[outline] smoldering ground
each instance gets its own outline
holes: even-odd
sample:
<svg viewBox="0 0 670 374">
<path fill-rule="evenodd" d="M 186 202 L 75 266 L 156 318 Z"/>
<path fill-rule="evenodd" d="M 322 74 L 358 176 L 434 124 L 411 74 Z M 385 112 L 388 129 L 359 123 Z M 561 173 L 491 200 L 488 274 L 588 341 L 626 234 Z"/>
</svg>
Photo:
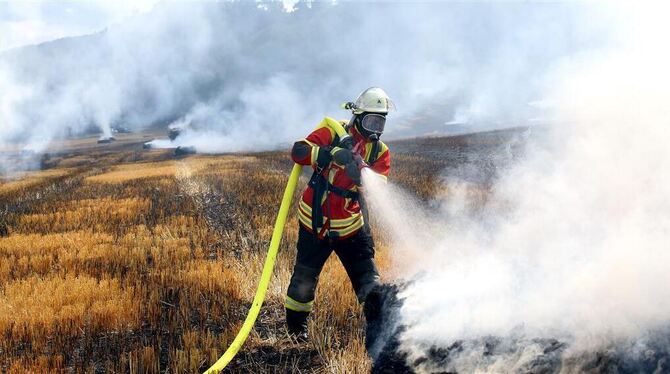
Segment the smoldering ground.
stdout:
<svg viewBox="0 0 670 374">
<path fill-rule="evenodd" d="M 465 162 L 465 167 L 444 171 L 445 197 L 426 203 L 393 185 L 380 185 L 374 177 L 365 179 L 371 209 L 381 232 L 391 237 L 396 276 L 407 280 L 380 290 L 366 302 L 368 348 L 375 362 L 375 372 L 664 372 L 669 370 L 670 332 L 667 317 L 667 274 L 664 270 L 667 258 L 662 242 L 652 237 L 662 235 L 654 225 L 667 225 L 665 214 L 653 209 L 638 217 L 624 217 L 631 213 L 624 210 L 602 222 L 591 221 L 587 218 L 601 220 L 599 209 L 625 209 L 623 201 L 613 207 L 601 206 L 594 212 L 584 212 L 607 195 L 610 182 L 621 181 L 617 178 L 604 179 L 600 190 L 592 184 L 580 185 L 578 179 L 570 188 L 581 194 L 579 204 L 565 204 L 565 191 L 556 191 L 557 175 L 547 181 L 537 176 L 524 185 L 508 179 L 519 168 L 526 168 L 530 158 L 538 157 L 532 148 L 547 141 L 530 136 L 520 158 L 509 157 L 505 145 L 476 149 L 476 157 Z M 497 166 L 498 175 L 478 175 L 474 166 L 482 156 Z M 492 183 L 494 197 L 481 206 L 480 195 L 471 193 L 481 188 L 482 183 Z M 544 188 L 557 192 L 549 198 L 540 196 Z M 524 213 L 530 199 L 536 208 Z M 468 159 L 469 149 L 465 148 L 462 156 Z M 626 198 L 638 199 L 639 192 Z M 528 200 L 513 200 L 528 195 Z"/>
<path fill-rule="evenodd" d="M 337 109 L 340 102 L 354 99 L 357 93 L 374 84 L 386 89 L 401 110 L 394 114 L 386 137 L 440 133 L 456 128 L 466 132 L 486 127 L 518 125 L 538 118 L 538 106 L 527 104 L 540 99 L 540 91 L 549 66 L 563 58 L 607 45 L 609 36 L 602 26 L 606 23 L 590 5 L 570 4 L 356 3 L 298 3 L 294 12 L 286 12 L 278 2 L 260 3 L 243 1 L 216 3 L 158 3 L 152 11 L 111 26 L 95 34 L 6 51 L 0 55 L 0 91 L 3 97 L 0 107 L 0 144 L 18 144 L 37 153 L 43 151 L 52 139 L 94 131 L 109 137 L 113 125 L 137 130 L 171 124 L 193 124 L 174 145 L 191 145 L 203 152 L 269 150 L 300 137 L 325 115 L 347 115 Z"/>
<path fill-rule="evenodd" d="M 621 17 L 620 42 L 611 50 L 569 61 L 555 71 L 555 80 L 546 94 L 553 120 L 544 137 L 528 140 L 522 156 L 511 164 L 500 164 L 498 177 L 491 182 L 489 197 L 483 206 L 471 192 L 477 188 L 469 176 L 473 169 L 445 171 L 443 193 L 428 207 L 395 186 L 377 183 L 375 178 L 364 178 L 372 210 L 392 238 L 392 246 L 401 264 L 396 270 L 412 283 L 392 294 L 398 297 L 396 316 L 387 325 L 397 327 L 393 351 L 402 355 L 402 363 L 419 372 L 582 372 L 668 372 L 670 312 L 670 273 L 666 272 L 670 254 L 666 246 L 670 236 L 670 176 L 664 172 L 670 165 L 670 152 L 665 145 L 670 115 L 665 102 L 670 95 L 670 76 L 664 71 L 670 57 L 666 50 L 657 48 L 667 28 L 655 9 L 625 7 L 612 10 L 615 17 Z"/>
<path fill-rule="evenodd" d="M 405 300 L 399 295 L 413 284 L 386 284 L 374 290 L 366 300 L 365 313 L 368 322 L 366 332 L 366 346 L 373 361 L 372 373 L 438 373 L 450 372 L 563 373 L 663 373 L 670 370 L 670 329 L 666 328 L 640 335 L 637 339 L 613 342 L 607 346 L 593 349 L 576 350 L 572 348 L 570 339 L 563 340 L 554 338 L 530 338 L 521 334 L 503 336 L 486 336 L 453 340 L 448 346 L 427 342 L 414 348 L 413 355 L 404 349 L 401 342 L 403 335 L 409 327 L 403 324 L 399 314 Z"/>
</svg>

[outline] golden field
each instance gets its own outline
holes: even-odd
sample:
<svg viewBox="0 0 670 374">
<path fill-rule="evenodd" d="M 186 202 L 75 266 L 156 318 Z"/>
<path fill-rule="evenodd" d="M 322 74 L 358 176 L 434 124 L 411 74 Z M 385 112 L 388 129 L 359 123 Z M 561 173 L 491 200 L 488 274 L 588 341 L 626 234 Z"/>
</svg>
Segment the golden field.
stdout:
<svg viewBox="0 0 670 374">
<path fill-rule="evenodd" d="M 279 203 L 292 163 L 285 152 L 243 155 L 195 156 L 175 159 L 169 150 L 122 149 L 112 152 L 93 149 L 53 158 L 48 169 L 0 181 L 0 334 L 0 367 L 3 372 L 79 372 L 184 373 L 201 372 L 218 358 L 233 339 L 246 314 L 257 285 Z M 276 267 L 264 307 L 252 335 L 229 368 L 230 372 L 317 372 L 332 373 L 369 372 L 370 365 L 363 343 L 363 318 L 345 272 L 334 255 L 325 268 L 319 286 L 316 309 L 311 322 L 311 343 L 293 344 L 285 334 L 283 300 L 294 259 L 297 223 L 294 207 L 287 224 Z M 393 176 L 426 197 L 433 192 L 429 172 L 418 179 L 410 172 L 422 161 L 415 156 L 395 156 Z M 378 261 L 382 274 L 389 267 L 389 257 L 382 244 L 378 250 Z M 295 196 L 296 200 L 307 182 L 305 174 Z"/>
<path fill-rule="evenodd" d="M 0 373 L 57 372 L 197 373 L 209 367 L 225 350 L 241 326 L 257 286 L 279 204 L 292 164 L 286 151 L 236 155 L 174 157 L 171 150 L 144 150 L 139 143 L 126 143 L 121 146 L 82 146 L 70 153 L 63 152 L 42 163 L 45 169 L 10 179 L 0 179 L 0 359 Z M 285 334 L 283 301 L 294 260 L 298 226 L 293 204 L 268 293 L 254 330 L 235 360 L 225 369 L 230 372 L 366 373 L 371 365 L 364 346 L 364 320 L 345 272 L 335 255 L 330 258 L 321 276 L 310 329 L 310 343 L 294 344 Z M 437 195 L 450 193 L 439 178 L 447 160 L 408 151 L 393 153 L 391 180 L 425 201 Z M 384 279 L 390 281 L 392 260 L 381 231 L 376 230 L 377 262 Z M 294 203 L 305 186 L 308 176 L 305 172 L 295 194 Z M 472 193 L 486 195 L 485 185 Z"/>
</svg>

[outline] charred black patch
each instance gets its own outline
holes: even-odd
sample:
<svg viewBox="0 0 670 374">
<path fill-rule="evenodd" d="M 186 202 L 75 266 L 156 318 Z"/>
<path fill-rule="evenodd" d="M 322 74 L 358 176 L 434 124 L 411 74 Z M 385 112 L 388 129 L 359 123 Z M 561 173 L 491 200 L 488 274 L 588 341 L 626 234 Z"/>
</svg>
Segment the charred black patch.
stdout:
<svg viewBox="0 0 670 374">
<path fill-rule="evenodd" d="M 109 144 L 116 140 L 114 137 L 108 137 L 106 138 L 102 138 L 97 141 L 98 144 Z"/>
<path fill-rule="evenodd" d="M 366 347 L 373 361 L 372 373 L 464 373 L 476 371 L 485 372 L 542 373 L 576 372 L 597 373 L 670 373 L 670 328 L 648 333 L 632 341 L 614 343 L 598 350 L 578 353 L 568 351 L 569 342 L 551 338 L 505 337 L 492 336 L 475 339 L 457 340 L 443 346 L 429 344 L 414 346 L 412 358 L 402 348 L 399 340 L 408 327 L 402 324 L 399 313 L 404 301 L 398 294 L 408 285 L 388 284 L 375 288 L 366 299 L 364 311 L 367 320 Z"/>
<path fill-rule="evenodd" d="M 400 320 L 399 312 L 403 301 L 397 296 L 404 286 L 399 284 L 383 284 L 373 289 L 368 295 L 365 301 L 364 310 L 367 323 L 365 344 L 369 354 L 373 361 L 372 373 L 398 373 L 411 371 L 406 362 L 407 358 L 405 353 L 401 352 L 399 338 L 404 328 L 399 324 Z"/>
<path fill-rule="evenodd" d="M 9 231 L 6 218 L 7 214 L 5 210 L 1 211 L 0 212 L 0 237 L 5 237 L 9 236 Z"/>
<path fill-rule="evenodd" d="M 266 372 L 269 365 L 273 368 L 272 372 L 277 373 L 290 373 L 313 372 L 315 367 L 318 367 L 320 358 L 317 349 L 307 349 L 304 347 L 294 346 L 280 347 L 270 344 L 256 347 L 240 352 L 231 363 L 222 373 L 239 373 L 243 372 L 250 373 Z M 203 370 L 207 368 L 203 365 Z"/>
<path fill-rule="evenodd" d="M 189 146 L 179 146 L 174 150 L 174 154 L 176 157 L 188 155 L 197 153 L 195 147 Z"/>
</svg>

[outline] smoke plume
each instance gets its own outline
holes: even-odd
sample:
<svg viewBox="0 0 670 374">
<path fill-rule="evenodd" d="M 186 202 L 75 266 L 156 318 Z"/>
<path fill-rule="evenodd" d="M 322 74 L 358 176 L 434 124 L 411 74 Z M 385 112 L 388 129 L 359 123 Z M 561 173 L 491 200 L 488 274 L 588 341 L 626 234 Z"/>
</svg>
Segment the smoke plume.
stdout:
<svg viewBox="0 0 670 374">
<path fill-rule="evenodd" d="M 575 4 L 396 3 L 300 2 L 288 13 L 280 2 L 238 2 L 212 3 L 159 3 L 151 10 L 88 36 L 66 38 L 43 44 L 13 49 L 0 54 L 0 145 L 16 145 L 42 153 L 52 139 L 93 132 L 109 137 L 115 125 L 136 130 L 182 124 L 191 126 L 174 145 L 194 145 L 199 151 L 212 152 L 272 149 L 300 137 L 325 115 L 346 116 L 337 106 L 371 85 L 382 86 L 392 97 L 400 110 L 390 117 L 387 137 L 392 137 L 476 130 L 482 128 L 520 125 L 542 120 L 537 102 L 553 65 L 562 59 L 606 46 L 610 42 L 601 17 L 591 5 Z"/>
<path fill-rule="evenodd" d="M 543 96 L 552 123 L 548 137 L 529 142 L 524 158 L 500 174 L 487 206 L 475 214 L 468 190 L 476 187 L 454 177 L 453 171 L 445 176 L 446 196 L 439 200 L 440 212 L 428 212 L 396 187 L 379 185 L 374 178 L 365 177 L 374 210 L 389 233 L 395 233 L 393 250 L 402 258 L 413 258 L 402 265 L 403 276 L 416 279 L 402 294 L 401 323 L 407 327 L 400 340 L 410 362 L 431 346 L 450 347 L 456 342 L 498 337 L 514 340 L 555 338 L 568 343 L 567 356 L 623 345 L 637 352 L 645 352 L 645 338 L 670 327 L 670 272 L 666 271 L 670 258 L 667 244 L 670 239 L 670 150 L 666 143 L 670 114 L 667 104 L 670 93 L 670 75 L 666 72 L 670 57 L 662 41 L 669 31 L 661 10 L 626 6 L 607 10 L 618 26 L 613 32 L 618 41 L 605 51 L 584 54 L 556 65 Z M 444 370 L 514 372 L 523 356 L 503 355 L 492 361 L 481 359 L 482 347 L 466 347 L 450 368 L 415 367 L 417 371 Z M 670 351 L 666 337 L 663 349 Z"/>
</svg>

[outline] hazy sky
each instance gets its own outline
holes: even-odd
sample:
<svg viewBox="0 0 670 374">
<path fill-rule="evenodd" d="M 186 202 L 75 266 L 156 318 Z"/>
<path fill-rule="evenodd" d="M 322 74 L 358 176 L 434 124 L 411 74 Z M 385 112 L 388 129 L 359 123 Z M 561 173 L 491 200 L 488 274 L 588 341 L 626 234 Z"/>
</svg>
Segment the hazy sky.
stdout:
<svg viewBox="0 0 670 374">
<path fill-rule="evenodd" d="M 39 43 L 59 38 L 91 33 L 102 29 L 113 23 L 120 22 L 134 15 L 149 11 L 158 0 L 117 0 L 115 1 L 77 1 L 65 2 L 37 1 L 23 2 L 13 1 L 0 3 L 0 51 L 31 44 Z"/>
<path fill-rule="evenodd" d="M 138 14 L 150 11 L 159 0 L 112 0 L 84 1 L 16 1 L 0 2 L 0 51 L 22 46 L 39 43 L 64 37 L 89 34 Z M 280 0 L 287 11 L 292 11 L 298 0 Z"/>
<path fill-rule="evenodd" d="M 178 121 L 216 132 L 225 138 L 213 143 L 211 134 L 205 134 L 206 143 L 230 151 L 229 145 L 270 148 L 294 138 L 325 115 L 343 116 L 348 114 L 337 109 L 340 102 L 354 99 L 357 93 L 370 86 L 384 86 L 399 107 L 386 137 L 441 133 L 455 124 L 472 128 L 512 126 L 544 120 L 534 104 L 541 100 L 546 77 L 565 60 L 607 46 L 608 33 L 601 30 L 601 12 L 583 3 L 555 3 L 337 2 L 301 7 L 289 14 L 296 2 L 151 2 L 140 3 L 55 3 L 45 2 L 4 4 L 0 9 L 2 48 L 107 30 L 88 38 L 78 38 L 5 54 L 0 59 L 0 92 L 4 93 L 0 104 L 0 142 L 28 142 L 35 151 L 51 139 L 99 129 L 102 134 L 110 134 L 112 125 L 121 125 L 136 130 Z M 260 133 L 273 132 L 268 144 L 240 141 L 255 138 L 251 126 Z M 351 53 L 366 44 L 366 54 Z M 272 123 L 295 124 L 279 127 Z"/>
</svg>

